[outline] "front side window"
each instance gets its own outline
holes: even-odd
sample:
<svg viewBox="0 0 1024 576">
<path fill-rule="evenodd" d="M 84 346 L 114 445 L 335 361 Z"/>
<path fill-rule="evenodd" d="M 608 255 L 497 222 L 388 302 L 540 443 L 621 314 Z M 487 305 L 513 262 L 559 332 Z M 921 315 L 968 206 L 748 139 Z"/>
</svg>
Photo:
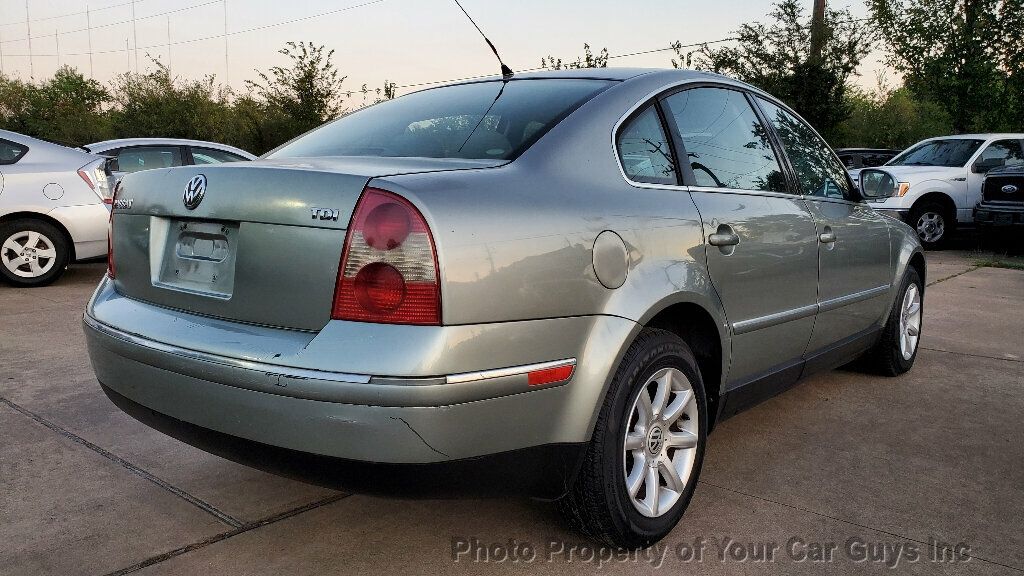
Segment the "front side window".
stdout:
<svg viewBox="0 0 1024 576">
<path fill-rule="evenodd" d="M 618 152 L 623 169 L 629 179 L 636 182 L 663 184 L 677 184 L 677 175 L 670 147 L 659 116 L 655 106 L 649 105 L 646 109 L 635 116 L 620 130 L 617 139 Z"/>
<path fill-rule="evenodd" d="M 1010 166 L 1024 164 L 1024 150 L 1022 150 L 1021 142 L 1017 140 L 1000 140 L 994 142 L 984 149 L 977 162 L 988 164 L 990 166 Z"/>
<path fill-rule="evenodd" d="M 718 88 L 696 88 L 682 91 L 664 98 L 664 102 L 670 122 L 674 122 L 682 138 L 688 161 L 693 170 L 696 184 L 700 186 L 762 191 L 787 192 L 786 180 L 770 143 L 768 134 L 743 94 L 737 91 Z"/>
<path fill-rule="evenodd" d="M 117 172 L 130 173 L 151 169 L 173 167 L 182 165 L 181 149 L 177 146 L 139 146 L 121 149 L 116 154 L 116 165 L 111 168 Z"/>
<path fill-rule="evenodd" d="M 903 152 L 890 161 L 887 165 L 898 166 L 925 166 L 964 167 L 984 141 L 977 139 L 970 139 L 959 138 L 955 139 L 937 139 L 920 143 Z"/>
<path fill-rule="evenodd" d="M 845 168 L 828 145 L 820 138 L 808 124 L 776 105 L 766 100 L 758 98 L 759 103 L 765 115 L 776 131 L 795 172 L 802 191 L 805 195 L 840 199 L 852 199 L 852 191 Z"/>
<path fill-rule="evenodd" d="M 29 147 L 7 140 L 0 139 L 0 165 L 8 165 L 16 163 L 19 160 L 27 153 Z"/>
<path fill-rule="evenodd" d="M 247 160 L 244 157 L 225 151 L 210 148 L 192 147 L 191 149 L 194 164 L 200 165 L 203 164 L 213 164 L 242 161 Z"/>
<path fill-rule="evenodd" d="M 456 85 L 417 92 L 356 111 L 286 144 L 269 154 L 268 158 L 346 156 L 420 157 L 507 160 L 513 159 L 574 110 L 614 82 L 605 80 L 577 79 L 524 79 L 505 82 L 493 81 Z"/>
</svg>

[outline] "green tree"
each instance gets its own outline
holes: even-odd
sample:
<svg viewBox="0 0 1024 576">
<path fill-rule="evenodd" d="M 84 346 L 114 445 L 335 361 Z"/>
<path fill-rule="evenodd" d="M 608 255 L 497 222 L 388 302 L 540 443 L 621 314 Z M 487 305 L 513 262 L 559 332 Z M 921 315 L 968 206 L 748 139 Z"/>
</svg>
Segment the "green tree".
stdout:
<svg viewBox="0 0 1024 576">
<path fill-rule="evenodd" d="M 226 126 L 231 120 L 229 100 L 230 92 L 216 83 L 213 76 L 207 76 L 200 80 L 182 80 L 171 76 L 169 69 L 157 60 L 152 60 L 154 70 L 138 73 L 129 72 L 118 76 L 113 82 L 113 100 L 115 105 L 110 115 L 113 131 L 117 137 L 166 137 L 220 140 Z"/>
<path fill-rule="evenodd" d="M 847 92 L 847 102 L 852 114 L 838 126 L 838 135 L 833 144 L 838 147 L 872 147 L 902 149 L 925 138 L 949 134 L 952 130 L 952 119 L 941 105 L 918 97 L 907 87 L 892 88 L 885 82 L 884 77 L 879 79 L 878 86 L 873 92 L 855 87 Z"/>
<path fill-rule="evenodd" d="M 266 72 L 259 71 L 260 82 L 246 81 L 247 86 L 255 96 L 269 106 L 278 109 L 293 121 L 291 131 L 293 136 L 300 134 L 338 116 L 342 111 L 342 84 L 346 78 L 340 75 L 331 60 L 334 54 L 333 50 L 328 51 L 325 47 L 303 42 L 289 42 L 280 52 L 292 61 L 289 67 L 274 66 Z"/>
<path fill-rule="evenodd" d="M 755 22 L 741 25 L 734 33 L 737 45 L 714 49 L 705 46 L 693 53 L 684 54 L 679 41 L 672 45 L 679 60 L 671 60 L 676 68 L 690 62 L 697 68 L 725 74 L 755 85 L 783 100 L 798 112 L 828 139 L 835 137 L 837 125 L 851 114 L 846 98 L 850 78 L 855 75 L 858 66 L 874 45 L 870 28 L 857 22 L 848 10 L 826 9 L 821 58 L 814 58 L 810 51 L 810 18 L 797 0 L 779 0 L 770 14 L 772 23 Z"/>
<path fill-rule="evenodd" d="M 590 45 L 585 43 L 584 46 L 584 55 L 580 57 L 574 62 L 565 62 L 552 56 L 541 57 L 541 67 L 547 69 L 555 70 L 570 69 L 596 68 L 603 68 L 607 67 L 609 56 L 607 48 L 602 48 L 600 52 L 595 55 L 592 51 Z"/>
<path fill-rule="evenodd" d="M 104 107 L 109 101 L 110 93 L 97 82 L 86 78 L 75 69 L 64 65 L 49 79 L 37 84 L 0 76 L 0 127 L 25 134 L 75 146 L 106 139 L 110 136 L 110 125 Z"/>
<path fill-rule="evenodd" d="M 953 129 L 958 132 L 1021 128 L 1024 123 L 1024 42 L 1024 0 L 868 0 L 874 21 L 881 31 L 889 50 L 888 63 L 903 75 L 906 86 L 923 97 L 942 104 L 952 118 Z"/>
</svg>

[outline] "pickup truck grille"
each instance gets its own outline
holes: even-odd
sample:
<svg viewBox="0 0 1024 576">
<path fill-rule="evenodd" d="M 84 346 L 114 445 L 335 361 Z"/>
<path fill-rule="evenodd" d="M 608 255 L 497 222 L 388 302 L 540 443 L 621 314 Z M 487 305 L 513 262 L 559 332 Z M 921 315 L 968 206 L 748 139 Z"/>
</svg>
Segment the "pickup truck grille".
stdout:
<svg viewBox="0 0 1024 576">
<path fill-rule="evenodd" d="M 1006 174 L 990 175 L 985 179 L 982 192 L 984 201 L 1007 202 L 1019 202 L 1024 203 L 1024 171 Z"/>
</svg>

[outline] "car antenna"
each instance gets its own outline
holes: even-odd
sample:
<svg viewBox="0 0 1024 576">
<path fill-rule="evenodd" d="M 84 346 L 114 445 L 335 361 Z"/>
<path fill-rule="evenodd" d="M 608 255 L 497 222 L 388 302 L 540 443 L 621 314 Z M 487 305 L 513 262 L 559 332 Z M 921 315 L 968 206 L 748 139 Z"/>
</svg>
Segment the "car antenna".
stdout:
<svg viewBox="0 0 1024 576">
<path fill-rule="evenodd" d="M 498 60 L 501 68 L 501 73 L 504 81 L 508 81 L 513 77 L 514 73 L 502 60 L 495 46 L 487 37 L 461 4 L 458 0 L 453 0 L 481 35 L 484 39 Z"/>
</svg>

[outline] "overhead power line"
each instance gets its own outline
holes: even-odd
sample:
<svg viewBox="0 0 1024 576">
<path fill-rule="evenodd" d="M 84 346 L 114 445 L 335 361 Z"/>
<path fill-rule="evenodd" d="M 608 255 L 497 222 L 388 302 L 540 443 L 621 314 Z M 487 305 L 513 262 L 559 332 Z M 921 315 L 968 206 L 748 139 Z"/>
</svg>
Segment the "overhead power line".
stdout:
<svg viewBox="0 0 1024 576">
<path fill-rule="evenodd" d="M 87 27 L 61 31 L 57 34 L 64 35 L 78 33 L 126 24 L 130 24 L 134 21 L 138 21 L 156 18 L 221 3 L 223 0 L 211 0 L 199 4 L 182 7 L 162 12 L 144 16 L 140 16 L 134 19 L 129 19 L 94 25 L 87 25 Z M 0 43 L 24 42 L 30 39 L 34 40 L 44 38 L 51 38 L 53 34 L 42 35 L 3 40 Z M 87 12 L 81 13 L 90 16 Z"/>
<path fill-rule="evenodd" d="M 312 15 L 254 27 L 201 37 L 176 41 L 140 46 L 136 49 L 146 49 L 180 45 L 205 41 L 254 32 L 304 21 L 331 15 L 355 9 L 386 2 L 388 0 L 372 0 L 365 2 Z M 123 52 L 123 48 L 91 52 L 95 55 Z M 66 56 L 81 56 L 88 55 L 88 52 L 65 53 Z M 222 0 L 214 0 L 219 3 Z"/>
<path fill-rule="evenodd" d="M 23 25 L 27 23 L 32 23 L 60 19 L 68 17 L 85 15 L 90 11 L 93 13 L 117 8 L 130 5 L 131 1 L 117 4 L 80 11 L 67 13 L 45 17 L 35 18 L 11 22 L 0 23 L 0 26 L 8 26 Z M 145 2 L 150 0 L 136 0 L 137 3 Z"/>
</svg>

